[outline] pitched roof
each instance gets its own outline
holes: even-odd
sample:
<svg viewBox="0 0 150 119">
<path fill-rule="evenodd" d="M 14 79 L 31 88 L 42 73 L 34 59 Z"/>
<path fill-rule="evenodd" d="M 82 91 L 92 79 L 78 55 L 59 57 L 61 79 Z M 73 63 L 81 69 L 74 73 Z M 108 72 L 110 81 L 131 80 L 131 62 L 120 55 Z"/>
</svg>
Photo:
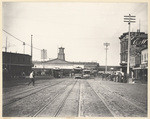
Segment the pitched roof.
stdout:
<svg viewBox="0 0 150 119">
<path fill-rule="evenodd" d="M 71 62 L 63 60 L 56 58 L 57 59 L 47 60 L 49 61 L 44 61 L 44 63 L 49 64 L 66 64 L 77 65 L 81 65 L 92 66 L 96 66 L 100 65 L 96 62 Z M 43 62 L 39 61 L 33 61 L 33 64 L 40 64 Z"/>
<path fill-rule="evenodd" d="M 55 59 L 49 60 L 44 62 L 44 63 L 53 64 L 57 64 L 55 63 L 60 64 L 70 64 L 70 63 L 64 60 L 62 60 L 57 58 Z"/>
</svg>

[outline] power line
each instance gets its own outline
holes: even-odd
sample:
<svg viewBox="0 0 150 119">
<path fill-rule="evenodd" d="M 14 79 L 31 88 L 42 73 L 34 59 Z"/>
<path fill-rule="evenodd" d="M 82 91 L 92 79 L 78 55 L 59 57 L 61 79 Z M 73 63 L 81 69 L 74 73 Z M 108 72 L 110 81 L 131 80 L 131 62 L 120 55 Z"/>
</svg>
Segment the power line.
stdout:
<svg viewBox="0 0 150 119">
<path fill-rule="evenodd" d="M 3 31 L 11 36 L 17 40 L 23 43 L 24 42 L 13 35 L 3 29 L 2 28 Z"/>
<path fill-rule="evenodd" d="M 32 46 L 28 44 L 27 44 L 23 41 L 16 37 L 10 33 L 3 29 L 2 28 L 3 31 L 17 40 L 30 47 Z M 33 47 L 34 49 L 39 50 L 41 51 L 42 50 L 36 47 Z"/>
<path fill-rule="evenodd" d="M 33 47 L 31 48 L 35 48 L 34 49 L 42 51 L 40 50 L 43 50 L 36 47 Z M 26 44 L 26 45 L 31 47 L 29 44 Z"/>
</svg>

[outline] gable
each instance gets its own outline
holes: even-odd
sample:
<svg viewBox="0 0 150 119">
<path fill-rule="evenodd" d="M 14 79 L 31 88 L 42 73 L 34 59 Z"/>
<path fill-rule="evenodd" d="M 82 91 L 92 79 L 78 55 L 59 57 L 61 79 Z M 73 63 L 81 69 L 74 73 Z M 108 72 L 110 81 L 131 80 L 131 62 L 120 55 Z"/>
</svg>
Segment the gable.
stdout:
<svg viewBox="0 0 150 119">
<path fill-rule="evenodd" d="M 50 60 L 44 63 L 48 64 L 71 64 L 68 62 L 63 60 L 57 59 L 52 59 L 54 60 Z"/>
</svg>

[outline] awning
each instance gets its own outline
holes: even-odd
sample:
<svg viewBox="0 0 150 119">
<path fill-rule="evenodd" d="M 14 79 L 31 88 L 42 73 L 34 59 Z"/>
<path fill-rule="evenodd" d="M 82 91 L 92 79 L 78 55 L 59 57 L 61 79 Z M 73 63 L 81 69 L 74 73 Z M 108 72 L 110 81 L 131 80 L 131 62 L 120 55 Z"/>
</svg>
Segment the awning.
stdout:
<svg viewBox="0 0 150 119">
<path fill-rule="evenodd" d="M 143 68 L 139 67 L 135 67 L 137 68 L 133 68 L 133 70 L 144 69 L 148 69 L 148 67 Z"/>
<path fill-rule="evenodd" d="M 133 68 L 133 70 L 137 70 L 142 68 L 140 67 L 135 67 L 137 68 Z"/>
</svg>

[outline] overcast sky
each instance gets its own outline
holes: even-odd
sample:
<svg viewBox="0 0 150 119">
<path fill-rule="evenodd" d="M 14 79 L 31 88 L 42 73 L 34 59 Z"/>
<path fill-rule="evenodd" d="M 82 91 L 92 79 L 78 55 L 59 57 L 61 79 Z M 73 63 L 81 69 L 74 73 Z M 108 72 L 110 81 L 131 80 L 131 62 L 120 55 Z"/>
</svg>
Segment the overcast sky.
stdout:
<svg viewBox="0 0 150 119">
<path fill-rule="evenodd" d="M 139 27 L 139 19 L 140 21 L 140 28 L 142 32 L 148 32 L 148 15 L 147 11 L 148 8 L 147 3 L 116 3 L 84 2 L 11 2 L 3 2 L 2 20 L 3 24 L 3 29 L 28 44 L 30 44 L 31 34 L 33 35 L 33 45 L 40 49 L 47 49 L 47 55 L 49 59 L 57 58 L 58 47 L 63 46 L 65 49 L 66 61 L 96 61 L 101 65 L 105 65 L 105 49 L 103 43 L 108 42 L 110 43 L 108 54 L 108 58 L 107 65 L 119 65 L 120 61 L 120 43 L 119 38 L 123 33 L 128 31 L 128 25 L 124 20 L 124 15 L 128 15 L 130 14 L 136 16 L 136 23 L 131 24 L 131 31 L 136 31 Z M 14 52 L 23 53 L 23 47 L 22 43 L 18 41 L 9 35 L 3 32 L 3 47 L 5 47 L 6 37 L 8 42 L 8 51 Z M 41 56 L 41 51 L 34 48 L 33 53 L 33 60 L 40 60 Z M 30 47 L 26 46 L 25 50 L 27 54 L 30 54 Z"/>
</svg>

